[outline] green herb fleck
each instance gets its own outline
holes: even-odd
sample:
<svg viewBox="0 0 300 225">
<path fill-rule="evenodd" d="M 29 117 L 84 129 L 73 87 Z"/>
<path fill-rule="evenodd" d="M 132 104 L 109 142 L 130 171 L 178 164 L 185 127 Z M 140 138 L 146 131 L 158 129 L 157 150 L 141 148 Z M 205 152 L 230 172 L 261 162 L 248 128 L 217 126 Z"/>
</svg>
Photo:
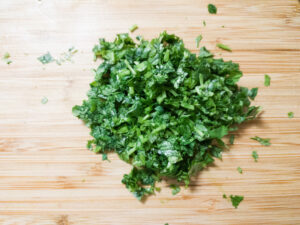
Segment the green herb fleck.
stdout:
<svg viewBox="0 0 300 225">
<path fill-rule="evenodd" d="M 257 160 L 259 157 L 256 151 L 253 151 L 252 154 L 253 159 L 254 157 L 255 162 L 257 162 Z"/>
<path fill-rule="evenodd" d="M 226 199 L 227 199 L 227 195 L 225 194 L 223 194 L 223 198 Z"/>
<path fill-rule="evenodd" d="M 235 135 L 230 135 L 229 143 L 232 145 L 234 144 Z"/>
<path fill-rule="evenodd" d="M 8 63 L 8 65 L 12 63 L 12 61 L 10 59 L 10 55 L 7 51 L 7 53 L 5 53 L 2 59 L 4 59 L 2 60 L 6 62 L 7 65 Z"/>
<path fill-rule="evenodd" d="M 48 102 L 48 98 L 47 97 L 43 97 L 41 101 L 42 104 L 46 104 Z"/>
<path fill-rule="evenodd" d="M 181 188 L 177 185 L 173 184 L 171 185 L 170 186 L 171 190 L 172 188 L 172 195 L 175 195 L 180 192 Z"/>
<path fill-rule="evenodd" d="M 261 145 L 267 146 L 270 146 L 271 145 L 270 140 L 271 139 L 267 138 L 263 139 L 265 138 L 261 138 L 257 136 L 254 137 L 250 139 L 258 141 Z"/>
<path fill-rule="evenodd" d="M 288 115 L 289 118 L 294 118 L 294 113 L 293 112 L 289 112 Z"/>
<path fill-rule="evenodd" d="M 133 165 L 130 173 L 124 175 L 122 182 L 131 193 L 139 200 L 156 192 L 155 184 L 163 179 L 172 177 L 188 186 L 192 176 L 212 164 L 216 157 L 221 158 L 222 150 L 228 146 L 221 139 L 237 125 L 255 118 L 260 108 L 250 104 L 252 95 L 247 87 L 238 87 L 237 83 L 242 76 L 238 64 L 220 59 L 215 59 L 205 47 L 201 47 L 200 52 L 196 55 L 188 50 L 181 39 L 173 34 L 163 32 L 158 37 L 151 40 L 145 40 L 139 36 L 137 43 L 127 34 L 118 34 L 115 40 L 111 42 L 101 38 L 93 50 L 95 59 L 102 58 L 101 63 L 95 71 L 95 80 L 90 83 L 90 88 L 87 99 L 83 101 L 81 105 L 74 106 L 72 111 L 75 116 L 84 121 L 91 131 L 92 140 L 88 142 L 88 148 L 96 153 L 116 152 L 122 160 Z"/>
<path fill-rule="evenodd" d="M 217 45 L 216 46 L 221 49 L 228 51 L 232 52 L 230 51 L 232 51 L 230 47 L 221 43 L 217 43 Z"/>
<path fill-rule="evenodd" d="M 216 14 L 217 12 L 217 10 L 216 6 L 212 4 L 208 4 L 208 12 L 211 14 Z"/>
<path fill-rule="evenodd" d="M 241 174 L 243 173 L 243 171 L 241 167 L 237 167 L 237 171 Z"/>
<path fill-rule="evenodd" d="M 244 199 L 244 197 L 242 196 L 234 195 L 236 196 L 230 195 L 230 197 L 232 204 L 236 209 L 239 205 Z"/>
<path fill-rule="evenodd" d="M 55 59 L 55 60 L 58 65 L 63 65 L 61 64 L 67 61 L 72 62 L 74 61 L 72 59 L 73 57 L 78 51 L 79 50 L 75 49 L 75 47 L 73 47 L 69 48 L 66 52 L 61 53 L 60 57 L 57 59 Z"/>
<path fill-rule="evenodd" d="M 106 160 L 110 162 L 110 159 L 109 161 L 108 157 L 106 153 L 102 153 L 102 160 L 105 161 Z"/>
<path fill-rule="evenodd" d="M 42 64 L 46 64 L 50 63 L 54 61 L 54 59 L 50 53 L 49 52 L 47 53 L 42 56 L 38 57 L 38 59 Z"/>
<path fill-rule="evenodd" d="M 200 42 L 203 38 L 202 35 L 198 35 L 200 36 L 197 36 L 196 41 L 197 49 L 199 46 Z"/>
<path fill-rule="evenodd" d="M 138 30 L 138 26 L 135 24 L 129 29 L 131 33 L 135 31 L 137 28 Z"/>
<path fill-rule="evenodd" d="M 204 28 L 206 25 L 206 21 L 204 19 L 203 22 Z"/>
<path fill-rule="evenodd" d="M 270 83 L 271 79 L 269 75 L 265 74 L 264 79 L 264 86 L 268 87 L 269 85 L 270 87 Z"/>
</svg>

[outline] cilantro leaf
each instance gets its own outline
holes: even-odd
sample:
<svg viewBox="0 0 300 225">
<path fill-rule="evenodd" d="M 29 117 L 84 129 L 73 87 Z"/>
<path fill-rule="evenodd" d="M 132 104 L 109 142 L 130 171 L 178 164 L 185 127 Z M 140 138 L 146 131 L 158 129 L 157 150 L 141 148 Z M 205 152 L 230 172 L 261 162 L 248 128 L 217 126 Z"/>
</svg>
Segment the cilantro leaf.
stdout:
<svg viewBox="0 0 300 225">
<path fill-rule="evenodd" d="M 253 159 L 254 157 L 255 162 L 257 162 L 257 160 L 259 157 L 256 151 L 253 151 L 252 154 Z"/>
<path fill-rule="evenodd" d="M 221 49 L 231 52 L 232 51 L 230 47 L 221 43 L 217 43 L 217 45 L 216 46 Z"/>
<path fill-rule="evenodd" d="M 39 57 L 38 58 L 39 61 L 43 64 L 47 64 L 54 61 L 54 59 L 50 53 L 48 51 L 47 53 Z"/>
<path fill-rule="evenodd" d="M 175 195 L 180 192 L 181 188 L 177 185 L 173 184 L 171 185 L 170 186 L 171 190 L 172 188 L 172 195 Z"/>
<path fill-rule="evenodd" d="M 200 36 L 197 36 L 196 41 L 197 49 L 199 46 L 200 42 L 203 38 L 202 35 L 198 35 Z"/>
<path fill-rule="evenodd" d="M 232 146 L 234 143 L 235 135 L 230 135 L 230 137 L 229 141 Z"/>
<path fill-rule="evenodd" d="M 270 146 L 271 145 L 270 140 L 271 139 L 267 138 L 263 139 L 265 138 L 261 138 L 257 136 L 254 137 L 250 139 L 258 141 L 261 145 L 267 146 Z"/>
<path fill-rule="evenodd" d="M 293 112 L 289 112 L 288 115 L 289 118 L 294 118 L 294 113 Z"/>
<path fill-rule="evenodd" d="M 87 148 L 96 153 L 102 154 L 104 160 L 108 151 L 115 152 L 124 161 L 133 165 L 130 173 L 123 176 L 122 182 L 131 193 L 140 200 L 156 191 L 155 183 L 166 178 L 174 178 L 188 186 L 192 176 L 212 164 L 215 158 L 221 158 L 223 149 L 227 147 L 222 138 L 243 122 L 254 119 L 259 111 L 259 107 L 251 105 L 251 100 L 255 97 L 257 90 L 250 90 L 245 87 L 240 87 L 236 84 L 242 76 L 239 65 L 233 62 L 215 58 L 205 47 L 201 47 L 198 55 L 191 52 L 185 47 L 183 40 L 173 34 L 162 32 L 158 37 L 151 40 L 145 40 L 139 35 L 137 43 L 127 34 L 118 34 L 114 41 L 107 41 L 102 37 L 93 49 L 95 59 L 102 58 L 101 64 L 94 70 L 95 76 L 94 80 L 90 84 L 90 89 L 87 94 L 87 99 L 72 108 L 72 114 L 82 120 L 90 129 L 92 140 L 88 141 Z M 175 194 L 181 188 L 177 187 L 173 190 Z"/>
<path fill-rule="evenodd" d="M 269 75 L 265 74 L 264 79 L 264 86 L 268 87 L 269 85 L 270 87 L 271 77 Z"/>
<path fill-rule="evenodd" d="M 237 167 L 237 171 L 241 174 L 243 173 L 243 171 L 241 167 Z"/>
<path fill-rule="evenodd" d="M 226 199 L 227 199 L 227 195 L 225 194 L 223 194 L 223 198 Z"/>
<path fill-rule="evenodd" d="M 242 196 L 234 195 L 236 196 L 230 195 L 230 197 L 232 204 L 234 207 L 235 208 L 237 208 L 239 205 L 244 199 L 244 197 Z"/>
<path fill-rule="evenodd" d="M 208 4 L 208 12 L 211 14 L 216 14 L 217 12 L 217 10 L 216 6 L 212 4 Z"/>
</svg>

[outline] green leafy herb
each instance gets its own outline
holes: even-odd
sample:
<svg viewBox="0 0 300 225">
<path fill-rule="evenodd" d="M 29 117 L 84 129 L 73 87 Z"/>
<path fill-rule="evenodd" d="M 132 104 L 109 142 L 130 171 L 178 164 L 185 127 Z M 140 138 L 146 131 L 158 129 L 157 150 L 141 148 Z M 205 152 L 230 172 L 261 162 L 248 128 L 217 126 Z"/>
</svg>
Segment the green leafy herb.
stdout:
<svg viewBox="0 0 300 225">
<path fill-rule="evenodd" d="M 135 31 L 137 28 L 138 30 L 138 26 L 135 24 L 129 29 L 131 33 Z"/>
<path fill-rule="evenodd" d="M 241 167 L 237 167 L 237 171 L 241 174 L 243 173 L 243 171 Z"/>
<path fill-rule="evenodd" d="M 198 56 L 185 48 L 183 41 L 177 36 L 163 32 L 156 38 L 150 41 L 145 40 L 139 35 L 137 44 L 128 34 L 118 34 L 113 43 L 101 38 L 93 50 L 95 58 L 103 58 L 102 62 L 95 71 L 95 80 L 89 84 L 91 88 L 88 93 L 88 99 L 83 101 L 82 105 L 73 106 L 72 113 L 82 120 L 91 130 L 92 139 L 88 143 L 87 148 L 97 153 L 116 152 L 122 160 L 132 165 L 133 169 L 129 174 L 125 174 L 122 181 L 131 192 L 139 199 L 155 192 L 155 183 L 167 177 L 174 178 L 188 186 L 191 177 L 212 163 L 215 157 L 221 158 L 222 150 L 228 146 L 220 139 L 239 124 L 254 119 L 261 107 L 251 106 L 251 91 L 247 88 L 238 86 L 237 83 L 242 75 L 238 64 L 220 59 L 214 59 L 212 54 L 203 46 Z"/>
<path fill-rule="evenodd" d="M 264 86 L 267 86 L 265 87 L 270 86 L 270 83 L 271 79 L 269 75 L 265 74 L 264 79 Z"/>
<path fill-rule="evenodd" d="M 197 49 L 199 46 L 200 42 L 203 38 L 202 35 L 198 35 L 200 36 L 197 36 L 196 41 Z"/>
<path fill-rule="evenodd" d="M 216 14 L 217 12 L 217 10 L 216 6 L 212 4 L 208 4 L 208 12 L 211 14 Z"/>
<path fill-rule="evenodd" d="M 42 104 L 46 104 L 48 102 L 48 98 L 47 97 L 43 97 L 41 101 Z"/>
<path fill-rule="evenodd" d="M 106 153 L 102 153 L 102 160 L 105 161 L 106 160 L 110 162 L 110 160 L 108 158 Z"/>
<path fill-rule="evenodd" d="M 232 146 L 234 143 L 235 135 L 230 135 L 230 137 L 229 141 Z"/>
<path fill-rule="evenodd" d="M 225 194 L 223 194 L 223 198 L 226 199 L 227 199 L 227 195 Z"/>
<path fill-rule="evenodd" d="M 244 199 L 244 197 L 242 196 L 234 195 L 236 196 L 230 195 L 230 197 L 232 204 L 236 209 L 239 205 Z"/>
<path fill-rule="evenodd" d="M 261 145 L 267 146 L 270 146 L 271 145 L 270 140 L 271 139 L 267 138 L 263 139 L 265 138 L 261 138 L 257 136 L 254 137 L 250 139 L 258 141 Z"/>
<path fill-rule="evenodd" d="M 230 47 L 221 43 L 217 43 L 217 45 L 216 46 L 221 49 L 228 51 L 232 52 L 230 51 L 232 51 Z"/>
<path fill-rule="evenodd" d="M 5 53 L 2 59 L 4 59 L 2 60 L 6 62 L 7 65 L 8 63 L 8 65 L 12 63 L 12 61 L 10 59 L 10 54 L 9 53 Z"/>
<path fill-rule="evenodd" d="M 257 160 L 259 157 L 256 151 L 253 151 L 252 154 L 253 159 L 254 157 L 255 162 L 257 162 Z"/>
<path fill-rule="evenodd" d="M 50 53 L 49 52 L 39 57 L 38 56 L 38 60 L 43 64 L 47 64 L 50 63 L 54 61 L 54 59 Z"/>
<path fill-rule="evenodd" d="M 289 112 L 288 115 L 289 118 L 294 118 L 294 113 L 293 112 Z"/>
<path fill-rule="evenodd" d="M 181 188 L 177 185 L 172 184 L 173 185 L 170 185 L 171 190 L 172 188 L 172 195 L 175 195 L 180 192 Z"/>
<path fill-rule="evenodd" d="M 207 21 L 203 20 L 203 25 L 206 26 L 206 22 Z"/>
</svg>

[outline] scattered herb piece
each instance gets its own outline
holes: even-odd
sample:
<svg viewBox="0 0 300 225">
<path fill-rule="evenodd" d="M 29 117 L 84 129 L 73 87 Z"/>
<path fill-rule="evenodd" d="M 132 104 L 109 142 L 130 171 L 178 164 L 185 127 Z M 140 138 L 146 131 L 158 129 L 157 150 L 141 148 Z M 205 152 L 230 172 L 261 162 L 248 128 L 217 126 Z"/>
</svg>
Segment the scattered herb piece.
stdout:
<svg viewBox="0 0 300 225">
<path fill-rule="evenodd" d="M 258 141 L 261 145 L 267 146 L 270 146 L 271 145 L 270 140 L 271 139 L 267 138 L 263 139 L 265 138 L 261 138 L 257 136 L 254 137 L 250 139 Z"/>
<path fill-rule="evenodd" d="M 165 225 L 170 225 L 167 223 L 165 223 Z"/>
<path fill-rule="evenodd" d="M 75 47 L 73 47 L 69 48 L 66 52 L 63 52 L 59 58 L 60 59 L 55 59 L 56 63 L 59 65 L 60 65 L 65 62 L 67 61 L 72 62 L 73 62 L 72 58 L 78 51 L 79 50 L 75 49 Z"/>
<path fill-rule="evenodd" d="M 225 26 L 223 25 L 220 27 L 225 28 Z"/>
<path fill-rule="evenodd" d="M 203 39 L 202 35 L 198 35 L 200 36 L 197 36 L 196 41 L 197 48 L 199 48 L 200 41 Z"/>
<path fill-rule="evenodd" d="M 188 186 L 191 177 L 212 163 L 215 157 L 220 158 L 222 150 L 228 146 L 220 139 L 239 124 L 254 119 L 261 108 L 251 105 L 249 88 L 238 87 L 237 83 L 242 75 L 238 64 L 220 59 L 214 59 L 212 54 L 203 46 L 198 56 L 185 48 L 183 41 L 177 36 L 163 32 L 156 38 L 150 41 L 145 40 L 140 36 L 137 43 L 127 34 L 118 34 L 116 39 L 112 43 L 101 38 L 93 50 L 95 58 L 103 58 L 102 62 L 95 72 L 95 79 L 90 85 L 91 89 L 88 93 L 88 99 L 83 101 L 82 105 L 74 106 L 72 110 L 73 114 L 84 121 L 91 130 L 91 135 L 93 139 L 88 142 L 88 148 L 96 153 L 116 152 L 123 161 L 132 164 L 133 168 L 129 174 L 125 174 L 122 181 L 126 186 L 140 201 L 143 197 L 155 193 L 155 183 L 166 177 L 172 177 Z"/>
<path fill-rule="evenodd" d="M 232 146 L 234 143 L 235 135 L 230 135 L 230 140 L 229 141 Z"/>
<path fill-rule="evenodd" d="M 237 167 L 237 171 L 241 174 L 243 173 L 243 171 L 241 167 Z"/>
<path fill-rule="evenodd" d="M 230 51 L 232 51 L 230 47 L 221 43 L 217 43 L 217 45 L 216 46 L 221 49 L 228 51 L 232 52 Z"/>
<path fill-rule="evenodd" d="M 208 12 L 211 14 L 216 14 L 217 12 L 217 10 L 216 6 L 212 4 L 208 4 Z"/>
<path fill-rule="evenodd" d="M 175 195 L 180 192 L 181 188 L 177 185 L 173 184 L 171 185 L 170 186 L 171 190 L 172 188 L 172 195 Z"/>
<path fill-rule="evenodd" d="M 264 86 L 268 87 L 269 85 L 270 87 L 270 83 L 271 79 L 269 75 L 265 74 L 264 79 Z"/>
<path fill-rule="evenodd" d="M 48 98 L 47 97 L 43 97 L 41 101 L 42 104 L 46 104 L 48 102 Z"/>
<path fill-rule="evenodd" d="M 50 63 L 54 61 L 54 59 L 50 53 L 49 52 L 47 53 L 42 56 L 38 57 L 38 59 L 42 64 L 46 64 Z"/>
<path fill-rule="evenodd" d="M 108 158 L 106 153 L 102 153 L 102 160 L 105 161 L 106 160 L 110 162 L 110 160 Z"/>
<path fill-rule="evenodd" d="M 223 198 L 226 199 L 227 199 L 227 195 L 225 194 L 223 194 Z"/>
<path fill-rule="evenodd" d="M 2 59 L 4 59 L 2 60 L 6 62 L 7 65 L 8 63 L 8 65 L 12 63 L 12 61 L 10 59 L 10 55 L 7 51 L 7 53 L 5 53 Z"/>
<path fill-rule="evenodd" d="M 230 195 L 230 197 L 232 204 L 236 209 L 243 200 L 245 198 L 242 196 L 234 195 L 236 196 Z"/>
<path fill-rule="evenodd" d="M 135 24 L 129 29 L 131 33 L 135 31 L 137 28 L 138 30 L 138 26 Z"/>
<path fill-rule="evenodd" d="M 206 26 L 206 22 L 207 21 L 203 20 L 203 25 Z"/>
<path fill-rule="evenodd" d="M 253 151 L 252 154 L 253 159 L 254 157 L 255 162 L 257 162 L 257 160 L 259 157 L 256 151 Z"/>
<path fill-rule="evenodd" d="M 294 118 L 294 113 L 293 112 L 289 112 L 288 115 L 289 118 Z"/>
<path fill-rule="evenodd" d="M 248 95 L 251 100 L 254 100 L 257 95 L 258 89 L 259 88 L 251 88 L 253 89 L 249 90 Z"/>
</svg>

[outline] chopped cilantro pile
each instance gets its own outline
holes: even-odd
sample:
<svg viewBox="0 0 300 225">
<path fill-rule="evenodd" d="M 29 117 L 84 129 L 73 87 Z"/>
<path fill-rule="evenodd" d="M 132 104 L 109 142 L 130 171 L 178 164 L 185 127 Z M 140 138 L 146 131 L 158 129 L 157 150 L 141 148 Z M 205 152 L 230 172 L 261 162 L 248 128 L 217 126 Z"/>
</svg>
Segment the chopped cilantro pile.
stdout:
<svg viewBox="0 0 300 225">
<path fill-rule="evenodd" d="M 242 76 L 239 65 L 230 61 L 226 62 L 221 59 L 217 59 L 203 46 L 197 56 L 186 49 L 182 40 L 177 36 L 164 32 L 149 42 L 138 35 L 136 43 L 128 34 L 118 34 L 113 43 L 101 38 L 93 50 L 96 58 L 103 58 L 102 62 L 95 72 L 95 80 L 89 84 L 91 88 L 88 93 L 88 99 L 83 101 L 82 105 L 73 106 L 73 114 L 85 122 L 90 129 L 93 139 L 88 142 L 88 148 L 94 152 L 104 154 L 110 151 L 116 152 L 122 160 L 133 165 L 133 169 L 129 174 L 125 174 L 122 181 L 131 192 L 139 199 L 155 192 L 155 183 L 165 177 L 176 178 L 178 182 L 183 182 L 188 186 L 193 175 L 213 162 L 215 157 L 221 158 L 222 148 L 226 147 L 225 143 L 220 139 L 230 131 L 237 129 L 236 125 L 255 118 L 261 108 L 254 106 L 250 106 L 250 100 L 255 98 L 257 92 L 256 88 L 251 89 L 240 87 L 236 84 Z M 174 194 L 180 189 L 174 188 Z"/>
<path fill-rule="evenodd" d="M 232 204 L 236 209 L 238 207 L 240 203 L 244 200 L 244 197 L 242 196 L 234 195 L 236 196 L 230 195 L 230 199 L 232 203 Z"/>
</svg>

